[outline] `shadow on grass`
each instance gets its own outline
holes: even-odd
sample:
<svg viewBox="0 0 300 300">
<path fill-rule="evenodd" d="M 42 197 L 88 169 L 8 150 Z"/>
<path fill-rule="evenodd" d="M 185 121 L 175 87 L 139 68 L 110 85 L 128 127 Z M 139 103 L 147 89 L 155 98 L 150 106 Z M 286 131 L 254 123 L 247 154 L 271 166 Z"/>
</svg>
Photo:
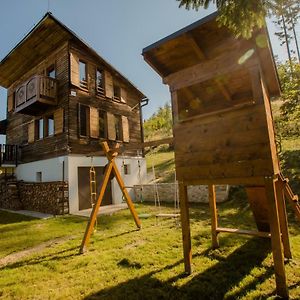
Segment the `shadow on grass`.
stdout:
<svg viewBox="0 0 300 300">
<path fill-rule="evenodd" d="M 0 210 L 0 225 L 4 225 L 16 223 L 25 222 L 36 220 L 38 219 L 36 218 L 35 218 L 19 214 Z"/>
<path fill-rule="evenodd" d="M 172 269 L 183 261 L 176 262 L 174 265 L 167 266 L 157 271 L 151 272 L 145 275 L 120 284 L 111 288 L 107 288 L 85 297 L 86 300 L 97 299 L 223 299 L 228 292 L 232 291 L 228 298 L 236 299 L 244 295 L 251 290 L 255 290 L 257 285 L 273 275 L 273 270 L 267 267 L 260 275 L 252 276 L 250 275 L 253 268 L 260 265 L 266 257 L 270 251 L 270 245 L 269 241 L 254 238 L 249 240 L 242 246 L 226 257 L 220 256 L 214 251 L 209 249 L 202 253 L 194 256 L 205 256 L 218 262 L 203 272 L 195 275 L 191 280 L 181 286 L 176 286 L 176 282 L 184 277 L 183 273 L 178 274 L 165 281 L 155 278 L 156 274 Z M 239 284 L 246 276 L 250 277 L 245 285 Z M 234 291 L 232 289 L 236 287 Z"/>
<path fill-rule="evenodd" d="M 79 252 L 79 247 L 77 246 L 75 247 L 71 247 L 55 253 L 51 254 L 23 260 L 13 263 L 7 265 L 2 267 L 0 267 L 0 271 L 4 269 L 15 269 L 20 267 L 32 265 L 36 265 L 47 262 L 54 261 L 56 262 L 62 260 L 80 255 Z M 76 252 L 74 251 L 77 250 Z"/>
</svg>

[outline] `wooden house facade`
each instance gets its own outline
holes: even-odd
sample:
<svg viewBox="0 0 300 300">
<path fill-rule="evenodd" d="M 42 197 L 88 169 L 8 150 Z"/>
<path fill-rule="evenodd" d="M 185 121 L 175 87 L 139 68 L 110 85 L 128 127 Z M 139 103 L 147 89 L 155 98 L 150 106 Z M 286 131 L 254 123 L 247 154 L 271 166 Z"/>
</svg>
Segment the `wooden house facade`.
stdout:
<svg viewBox="0 0 300 300">
<path fill-rule="evenodd" d="M 267 238 L 271 238 L 278 295 L 286 298 L 288 294 L 284 266 L 284 257 L 291 258 L 284 198 L 289 198 L 296 206 L 297 197 L 293 195 L 281 173 L 276 147 L 273 121 L 270 101 L 271 97 L 280 95 L 280 87 L 267 31 L 265 28 L 257 30 L 249 40 L 234 37 L 228 29 L 217 24 L 217 12 L 143 49 L 144 58 L 169 86 L 172 100 L 174 145 L 175 153 L 176 174 L 179 184 L 185 270 L 191 273 L 191 243 L 187 191 L 188 185 L 208 185 L 211 212 L 212 240 L 214 249 L 219 246 L 218 237 L 220 232 L 248 234 Z M 247 231 L 219 227 L 217 219 L 215 188 L 217 184 L 245 185 L 249 202 L 259 231 Z"/>
<path fill-rule="evenodd" d="M 89 194 L 89 167 L 93 164 L 98 171 L 98 180 L 100 184 L 103 169 L 108 160 L 102 155 L 93 157 L 92 163 L 90 155 L 101 150 L 100 142 L 107 141 L 111 144 L 120 143 L 128 145 L 143 142 L 142 115 L 141 107 L 146 97 L 127 79 L 101 57 L 74 33 L 48 12 L 42 19 L 14 49 L 0 62 L 0 85 L 8 89 L 7 106 L 7 117 L 0 130 L 6 134 L 6 144 L 18 145 L 20 153 L 19 162 L 15 172 L 18 180 L 29 182 L 67 181 L 69 185 L 69 201 L 70 213 L 90 207 Z M 141 174 L 145 176 L 146 169 L 144 157 L 138 151 L 129 151 L 116 161 L 120 168 L 123 167 L 126 185 L 131 186 L 137 182 L 138 167 Z M 112 180 L 105 204 L 121 203 L 122 199 L 121 194 L 113 180 Z"/>
</svg>

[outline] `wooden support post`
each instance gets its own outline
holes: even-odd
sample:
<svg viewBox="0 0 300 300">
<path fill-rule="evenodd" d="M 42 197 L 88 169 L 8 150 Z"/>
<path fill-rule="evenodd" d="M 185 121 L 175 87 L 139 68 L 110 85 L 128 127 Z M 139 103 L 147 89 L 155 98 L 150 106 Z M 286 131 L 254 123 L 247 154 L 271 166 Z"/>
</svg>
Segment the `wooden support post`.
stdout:
<svg viewBox="0 0 300 300">
<path fill-rule="evenodd" d="M 98 211 L 102 201 L 109 179 L 113 166 L 112 162 L 111 161 L 105 171 L 103 182 L 101 187 L 99 196 L 97 201 L 93 208 L 89 221 L 87 225 L 83 240 L 81 244 L 79 253 L 82 254 L 86 251 L 86 248 L 89 242 L 91 234 L 92 234 L 95 223 L 97 216 Z"/>
<path fill-rule="evenodd" d="M 286 277 L 284 264 L 284 260 L 281 241 L 281 236 L 280 223 L 278 214 L 278 210 L 276 198 L 276 191 L 275 182 L 277 181 L 272 178 L 274 177 L 265 177 L 265 181 L 266 193 L 268 205 L 268 213 L 270 225 L 271 239 L 273 257 L 276 283 L 276 290 L 278 295 L 284 298 L 288 298 L 288 291 L 286 283 Z"/>
<path fill-rule="evenodd" d="M 122 178 L 120 174 L 114 161 L 112 163 L 114 172 L 116 177 L 116 179 L 125 198 L 126 202 L 133 217 L 136 225 L 140 230 L 141 227 L 141 222 L 139 219 L 134 207 L 133 203 L 129 194 L 130 193 L 128 193 Z"/>
<path fill-rule="evenodd" d="M 215 185 L 210 185 L 212 184 L 208 185 L 209 199 L 209 204 L 211 216 L 211 224 L 212 244 L 212 248 L 215 249 L 219 247 L 218 236 L 217 238 L 218 231 L 217 233 L 218 221 L 217 215 L 216 200 Z"/>
<path fill-rule="evenodd" d="M 191 257 L 192 259 L 191 250 L 191 243 L 190 226 L 189 213 L 188 200 L 187 187 L 183 182 L 179 182 L 178 186 L 179 188 L 180 211 L 181 217 L 182 237 L 183 243 L 184 261 L 185 271 L 187 274 L 191 274 Z"/>
<path fill-rule="evenodd" d="M 114 172 L 118 183 L 126 200 L 128 206 L 136 224 L 138 228 L 141 228 L 141 223 L 136 212 L 132 201 L 127 191 L 119 171 L 116 165 L 114 160 L 118 153 L 119 144 L 118 143 L 114 149 L 110 149 L 107 142 L 103 142 L 102 145 L 103 150 L 109 162 L 105 170 L 103 182 L 100 191 L 98 199 L 94 206 L 88 223 L 86 229 L 83 239 L 81 244 L 79 253 L 81 254 L 85 252 L 91 236 L 95 223 L 97 216 L 108 182 L 110 178 L 111 172 Z"/>
<path fill-rule="evenodd" d="M 284 253 L 284 257 L 289 259 L 292 258 L 291 250 L 290 246 L 288 228 L 288 223 L 286 209 L 284 194 L 284 186 L 281 181 L 277 181 L 275 186 L 276 188 L 276 195 L 278 208 L 279 222 L 280 220 L 281 236 L 283 245 Z"/>
</svg>

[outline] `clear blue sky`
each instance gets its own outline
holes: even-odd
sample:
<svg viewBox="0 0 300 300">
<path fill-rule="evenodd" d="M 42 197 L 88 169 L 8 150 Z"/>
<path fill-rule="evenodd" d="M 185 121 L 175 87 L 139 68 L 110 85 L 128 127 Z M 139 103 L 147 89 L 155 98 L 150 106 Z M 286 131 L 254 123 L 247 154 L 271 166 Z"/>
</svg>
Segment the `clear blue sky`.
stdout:
<svg viewBox="0 0 300 300">
<path fill-rule="evenodd" d="M 161 78 L 145 63 L 141 55 L 142 49 L 150 44 L 199 19 L 213 11 L 213 6 L 210 10 L 188 11 L 183 8 L 179 9 L 177 1 L 173 0 L 94 0 L 50 0 L 50 11 L 61 21 L 74 31 L 103 57 L 130 80 L 146 94 L 150 100 L 149 104 L 144 110 L 144 118 L 148 118 L 160 106 L 170 99 L 168 88 L 162 84 Z M 42 17 L 47 12 L 48 0 L 0 0 L 0 60 L 15 46 Z M 4 119 L 6 115 L 6 90 L 0 87 L 0 119 Z M 279 44 L 274 42 L 275 53 L 284 56 L 283 51 L 279 49 Z"/>
</svg>

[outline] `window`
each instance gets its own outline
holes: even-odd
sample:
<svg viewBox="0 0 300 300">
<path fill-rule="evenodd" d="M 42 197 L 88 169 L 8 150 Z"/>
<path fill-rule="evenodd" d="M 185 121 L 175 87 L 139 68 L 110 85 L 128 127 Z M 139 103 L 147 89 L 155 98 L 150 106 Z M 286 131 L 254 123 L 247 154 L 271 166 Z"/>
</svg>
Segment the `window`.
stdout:
<svg viewBox="0 0 300 300">
<path fill-rule="evenodd" d="M 102 138 L 107 138 L 107 133 L 106 116 L 106 112 L 100 110 L 99 113 L 99 137 Z"/>
<path fill-rule="evenodd" d="M 42 118 L 38 120 L 37 123 L 37 135 L 38 139 L 43 139 L 44 137 L 44 119 Z"/>
<path fill-rule="evenodd" d="M 79 73 L 80 79 L 79 77 L 80 82 L 80 86 L 84 88 L 87 88 L 87 66 L 85 62 L 81 61 L 79 61 Z"/>
<path fill-rule="evenodd" d="M 46 76 L 47 76 L 55 79 L 56 77 L 56 72 L 55 67 L 56 66 L 52 65 L 47 69 Z"/>
<path fill-rule="evenodd" d="M 84 105 L 80 104 L 79 105 L 79 135 L 82 136 L 88 136 L 89 134 L 89 106 Z"/>
<path fill-rule="evenodd" d="M 96 94 L 99 95 L 103 95 L 104 93 L 104 88 L 103 75 L 103 71 L 99 69 L 97 69 L 96 74 Z"/>
<path fill-rule="evenodd" d="M 116 136 L 116 140 L 121 141 L 122 139 L 122 120 L 120 115 L 115 115 L 115 128 Z"/>
<path fill-rule="evenodd" d="M 47 117 L 47 128 L 46 133 L 47 131 L 47 136 L 51 136 L 54 135 L 54 117 L 55 116 L 51 115 Z"/>
<path fill-rule="evenodd" d="M 120 86 L 114 83 L 113 85 L 114 99 L 119 100 L 121 99 L 121 91 Z"/>
<path fill-rule="evenodd" d="M 36 182 L 42 182 L 42 172 L 36 172 Z"/>
<path fill-rule="evenodd" d="M 124 175 L 130 175 L 131 171 L 130 168 L 130 164 L 125 164 L 123 165 Z"/>
</svg>

